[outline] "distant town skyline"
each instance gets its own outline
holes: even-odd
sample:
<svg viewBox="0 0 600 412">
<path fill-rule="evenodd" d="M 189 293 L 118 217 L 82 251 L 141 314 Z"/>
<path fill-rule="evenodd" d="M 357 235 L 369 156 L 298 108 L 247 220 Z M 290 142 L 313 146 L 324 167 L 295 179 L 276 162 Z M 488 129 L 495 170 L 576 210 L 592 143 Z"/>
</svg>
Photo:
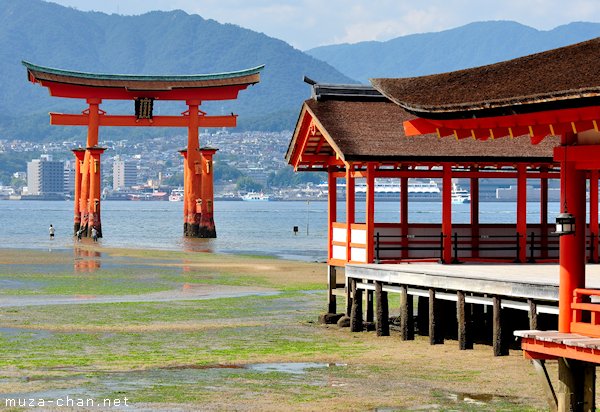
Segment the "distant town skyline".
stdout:
<svg viewBox="0 0 600 412">
<path fill-rule="evenodd" d="M 240 0 L 51 0 L 52 2 L 86 11 L 97 11 L 129 15 L 141 14 L 154 10 L 168 11 L 178 9 L 223 23 L 235 24 L 285 41 L 301 50 L 329 44 L 346 43 L 374 40 L 383 41 L 410 34 L 442 31 L 477 21 L 510 20 L 541 30 L 546 30 L 575 21 L 600 22 L 600 3 L 596 0 L 572 0 L 568 2 L 561 0 L 482 0 L 478 1 L 456 0 L 423 0 L 416 2 L 389 0 L 256 0 L 252 1 Z"/>
</svg>

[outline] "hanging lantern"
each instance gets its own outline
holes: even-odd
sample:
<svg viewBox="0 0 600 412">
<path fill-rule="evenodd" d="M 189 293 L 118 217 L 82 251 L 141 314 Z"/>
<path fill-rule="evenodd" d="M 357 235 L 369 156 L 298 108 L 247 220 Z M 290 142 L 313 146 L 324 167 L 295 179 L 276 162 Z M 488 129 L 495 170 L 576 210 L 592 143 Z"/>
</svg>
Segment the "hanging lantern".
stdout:
<svg viewBox="0 0 600 412">
<path fill-rule="evenodd" d="M 575 232 L 575 217 L 571 214 L 567 212 L 557 214 L 556 221 L 556 229 L 554 233 L 560 236 L 574 234 Z"/>
</svg>

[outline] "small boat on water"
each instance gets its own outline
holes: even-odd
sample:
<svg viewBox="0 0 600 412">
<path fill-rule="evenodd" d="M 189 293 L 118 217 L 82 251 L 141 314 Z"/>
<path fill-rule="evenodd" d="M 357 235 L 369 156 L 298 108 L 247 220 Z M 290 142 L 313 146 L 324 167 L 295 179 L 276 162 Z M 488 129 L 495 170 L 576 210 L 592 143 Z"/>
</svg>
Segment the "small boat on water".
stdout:
<svg viewBox="0 0 600 412">
<path fill-rule="evenodd" d="M 457 204 L 470 203 L 471 199 L 470 194 L 467 190 L 461 188 L 457 185 L 453 183 L 452 190 L 451 198 L 453 204 Z"/>
<path fill-rule="evenodd" d="M 248 192 L 248 193 L 240 197 L 244 201 L 268 201 L 270 200 L 269 195 L 267 195 L 261 192 L 262 193 L 254 192 Z"/>
<path fill-rule="evenodd" d="M 174 202 L 176 202 L 183 201 L 184 195 L 184 189 L 182 188 L 177 188 L 172 190 L 169 196 L 169 201 Z"/>
</svg>

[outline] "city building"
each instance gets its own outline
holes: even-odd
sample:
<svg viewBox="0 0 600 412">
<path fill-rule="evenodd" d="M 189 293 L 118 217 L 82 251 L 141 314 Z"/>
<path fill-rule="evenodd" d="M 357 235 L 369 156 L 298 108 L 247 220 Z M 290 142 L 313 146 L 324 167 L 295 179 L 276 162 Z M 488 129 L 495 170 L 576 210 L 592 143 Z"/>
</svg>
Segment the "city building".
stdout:
<svg viewBox="0 0 600 412">
<path fill-rule="evenodd" d="M 127 161 L 123 160 L 115 159 L 113 166 L 113 190 L 120 190 L 130 188 L 137 184 L 137 162 L 133 161 Z"/>
<path fill-rule="evenodd" d="M 41 155 L 39 159 L 35 159 L 27 163 L 27 177 L 28 193 L 31 195 L 58 195 L 63 196 L 65 192 L 65 181 L 64 162 L 60 161 L 53 161 L 51 155 Z"/>
</svg>

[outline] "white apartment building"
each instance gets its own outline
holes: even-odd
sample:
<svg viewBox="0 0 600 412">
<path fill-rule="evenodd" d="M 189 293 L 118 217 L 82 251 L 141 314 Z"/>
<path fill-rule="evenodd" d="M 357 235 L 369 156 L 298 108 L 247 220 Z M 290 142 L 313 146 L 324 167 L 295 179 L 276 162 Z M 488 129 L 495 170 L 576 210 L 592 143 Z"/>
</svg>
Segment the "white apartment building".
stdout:
<svg viewBox="0 0 600 412">
<path fill-rule="evenodd" d="M 65 191 L 65 177 L 64 162 L 60 161 L 53 161 L 51 155 L 41 155 L 39 159 L 35 159 L 27 163 L 27 179 L 28 193 L 32 195 L 44 195 L 53 194 L 64 195 Z"/>
<path fill-rule="evenodd" d="M 120 190 L 130 188 L 137 184 L 137 162 L 135 161 L 115 160 L 113 164 L 113 190 Z"/>
</svg>

